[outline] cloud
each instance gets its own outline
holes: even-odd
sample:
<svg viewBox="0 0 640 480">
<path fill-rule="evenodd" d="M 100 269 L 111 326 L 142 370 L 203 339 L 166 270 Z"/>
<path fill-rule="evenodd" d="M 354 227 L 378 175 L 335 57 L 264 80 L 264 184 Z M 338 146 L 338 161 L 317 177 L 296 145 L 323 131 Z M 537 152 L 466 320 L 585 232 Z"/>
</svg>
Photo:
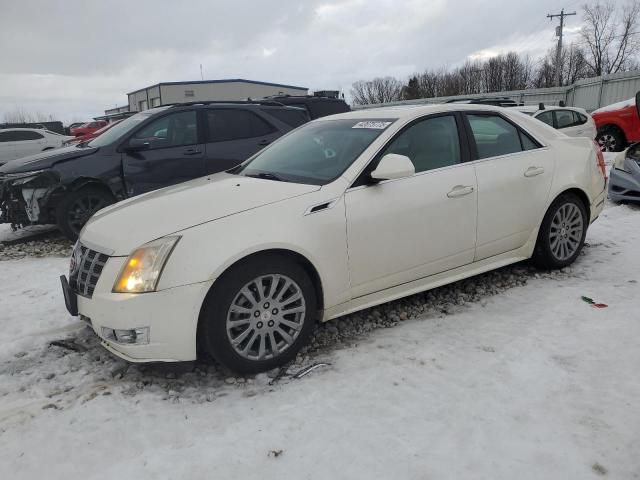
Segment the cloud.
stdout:
<svg viewBox="0 0 640 480">
<path fill-rule="evenodd" d="M 306 86 L 312 89 L 349 89 L 354 80 L 390 75 L 404 78 L 417 71 L 459 64 L 471 55 L 480 58 L 511 49 L 524 53 L 542 54 L 554 44 L 553 27 L 544 16 L 556 6 L 552 0 L 532 2 L 453 0 L 330 0 L 228 1 L 194 0 L 183 2 L 104 0 L 97 2 L 74 2 L 66 0 L 23 0 L 3 3 L 0 19 L 0 44 L 4 45 L 0 71 L 0 113 L 16 107 L 53 114 L 66 121 L 98 115 L 106 108 L 126 104 L 126 93 L 158 82 L 200 79 L 200 63 L 206 78 L 243 78 Z"/>
</svg>

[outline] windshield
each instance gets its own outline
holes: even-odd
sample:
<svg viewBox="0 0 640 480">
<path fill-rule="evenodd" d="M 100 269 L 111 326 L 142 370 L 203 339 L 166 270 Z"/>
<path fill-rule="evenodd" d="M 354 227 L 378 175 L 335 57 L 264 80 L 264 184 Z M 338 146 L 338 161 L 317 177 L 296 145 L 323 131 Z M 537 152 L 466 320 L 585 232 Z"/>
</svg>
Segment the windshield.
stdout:
<svg viewBox="0 0 640 480">
<path fill-rule="evenodd" d="M 232 173 L 248 176 L 254 176 L 268 179 L 320 185 L 329 183 L 343 173 L 353 162 L 395 119 L 340 119 L 338 120 L 325 120 L 306 124 L 259 153 L 247 162 L 234 169 Z"/>
<path fill-rule="evenodd" d="M 98 136 L 99 135 L 112 128 L 123 120 L 119 120 L 108 124 L 100 129 L 94 132 L 94 135 Z"/>
<path fill-rule="evenodd" d="M 111 144 L 152 115 L 156 114 L 160 109 L 154 109 L 138 113 L 124 120 L 110 128 L 87 144 L 90 147 L 102 147 Z"/>
</svg>

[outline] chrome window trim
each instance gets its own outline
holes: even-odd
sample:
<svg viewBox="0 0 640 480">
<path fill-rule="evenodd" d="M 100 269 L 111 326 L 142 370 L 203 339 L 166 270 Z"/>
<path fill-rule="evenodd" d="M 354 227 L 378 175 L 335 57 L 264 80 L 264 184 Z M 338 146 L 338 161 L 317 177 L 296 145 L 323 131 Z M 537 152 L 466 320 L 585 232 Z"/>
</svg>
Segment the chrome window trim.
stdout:
<svg viewBox="0 0 640 480">
<path fill-rule="evenodd" d="M 341 177 L 348 181 L 349 185 L 345 191 L 345 193 L 356 190 L 390 182 L 391 181 L 403 180 L 424 174 L 465 165 L 474 164 L 481 162 L 508 157 L 529 152 L 542 151 L 550 150 L 548 141 L 543 141 L 536 135 L 531 133 L 527 128 L 523 127 L 508 115 L 505 115 L 501 112 L 487 110 L 486 114 L 495 114 L 499 116 L 506 116 L 509 122 L 528 135 L 542 146 L 535 149 L 521 151 L 494 157 L 472 160 L 434 169 L 418 172 L 409 177 L 391 180 L 387 180 L 371 185 L 366 185 L 352 186 L 360 177 L 360 176 L 383 149 L 387 147 L 397 134 L 408 125 L 413 122 L 425 120 L 431 117 L 460 114 L 463 115 L 473 115 L 474 111 L 455 110 L 443 112 L 432 113 L 407 119 L 401 125 L 396 125 L 396 129 L 386 141 L 371 155 L 369 159 L 352 179 L 345 177 L 346 169 Z M 359 158 L 354 161 L 355 163 Z M 460 138 L 460 132 L 458 134 Z"/>
</svg>

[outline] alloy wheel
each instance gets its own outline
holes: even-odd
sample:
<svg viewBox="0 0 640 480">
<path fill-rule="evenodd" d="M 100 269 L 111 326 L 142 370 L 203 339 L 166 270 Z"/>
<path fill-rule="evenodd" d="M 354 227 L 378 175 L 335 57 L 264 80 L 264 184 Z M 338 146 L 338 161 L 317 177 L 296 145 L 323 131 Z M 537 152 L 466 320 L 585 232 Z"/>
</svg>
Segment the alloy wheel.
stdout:
<svg viewBox="0 0 640 480">
<path fill-rule="evenodd" d="M 603 134 L 598 138 L 598 142 L 602 151 L 610 152 L 614 152 L 617 146 L 617 141 L 614 135 L 610 134 Z"/>
<path fill-rule="evenodd" d="M 255 278 L 243 286 L 235 296 L 227 312 L 226 323 L 227 336 L 235 352 L 243 358 L 251 360 L 264 360 L 277 357 L 295 342 L 304 325 L 306 310 L 305 300 L 300 286 L 288 276 L 277 274 L 270 274 Z"/>
<path fill-rule="evenodd" d="M 551 251 L 557 260 L 563 261 L 572 257 L 579 248 L 582 238 L 584 227 L 582 214 L 578 206 L 573 203 L 565 203 L 558 208 L 551 222 L 549 237 Z"/>
</svg>

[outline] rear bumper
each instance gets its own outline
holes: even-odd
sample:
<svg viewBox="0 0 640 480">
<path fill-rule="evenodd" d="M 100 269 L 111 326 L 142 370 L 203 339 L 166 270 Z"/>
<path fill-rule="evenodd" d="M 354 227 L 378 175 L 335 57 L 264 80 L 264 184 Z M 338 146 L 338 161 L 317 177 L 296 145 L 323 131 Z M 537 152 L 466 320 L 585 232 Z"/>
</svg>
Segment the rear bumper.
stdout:
<svg viewBox="0 0 640 480">
<path fill-rule="evenodd" d="M 611 200 L 615 202 L 628 201 L 633 201 L 640 202 L 640 167 L 636 167 L 638 172 L 628 172 L 614 168 L 610 169 L 610 176 L 608 193 Z"/>
<path fill-rule="evenodd" d="M 607 194 L 607 187 L 605 183 L 605 187 L 603 190 L 593 201 L 590 206 L 590 224 L 594 222 L 597 219 L 604 208 L 604 205 Z"/>
</svg>

